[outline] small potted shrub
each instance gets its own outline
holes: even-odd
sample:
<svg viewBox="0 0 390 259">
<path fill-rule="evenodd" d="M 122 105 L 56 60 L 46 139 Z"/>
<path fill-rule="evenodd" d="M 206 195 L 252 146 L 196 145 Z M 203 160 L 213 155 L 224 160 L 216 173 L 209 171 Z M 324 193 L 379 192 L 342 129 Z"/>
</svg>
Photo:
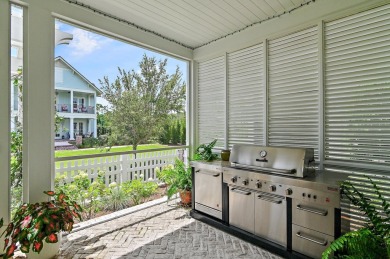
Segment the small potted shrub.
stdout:
<svg viewBox="0 0 390 259">
<path fill-rule="evenodd" d="M 214 140 L 208 144 L 203 144 L 199 145 L 195 151 L 194 160 L 203 160 L 209 162 L 210 162 L 218 158 L 218 155 L 213 153 L 212 150 L 214 147 L 217 141 L 217 139 Z"/>
<path fill-rule="evenodd" d="M 5 235 L 5 242 L 3 258 L 9 258 L 13 256 L 18 243 L 19 243 L 21 252 L 29 254 L 31 247 L 33 252 L 40 253 L 42 250 L 44 243 L 57 243 L 61 231 L 65 231 L 70 232 L 73 228 L 74 220 L 75 216 L 81 220 L 80 214 L 82 211 L 81 207 L 75 202 L 70 200 L 63 192 L 57 193 L 51 191 L 43 192 L 53 198 L 49 201 L 32 204 L 30 203 L 25 203 L 18 208 L 13 219 L 8 225 L 6 229 L 1 235 L 1 236 Z M 0 228 L 3 224 L 2 218 L 0 221 Z M 40 258 L 44 258 L 42 255 Z"/>
<path fill-rule="evenodd" d="M 192 178 L 191 168 L 186 166 L 180 159 L 176 158 L 174 165 L 168 165 L 164 166 L 162 170 L 156 167 L 156 173 L 158 179 L 164 182 L 168 185 L 167 195 L 169 200 L 175 193 L 179 192 L 182 204 L 187 205 L 191 203 Z"/>
</svg>

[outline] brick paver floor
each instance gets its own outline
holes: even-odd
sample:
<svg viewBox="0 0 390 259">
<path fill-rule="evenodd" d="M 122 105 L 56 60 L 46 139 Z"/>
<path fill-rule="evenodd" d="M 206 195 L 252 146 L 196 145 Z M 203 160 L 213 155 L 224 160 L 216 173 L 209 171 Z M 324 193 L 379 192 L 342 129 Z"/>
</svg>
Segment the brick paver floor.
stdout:
<svg viewBox="0 0 390 259">
<path fill-rule="evenodd" d="M 133 258 L 158 259 L 167 258 L 172 259 L 187 258 L 197 258 L 201 259 L 210 258 L 270 258 L 274 259 L 281 258 L 264 250 L 201 222 L 189 217 L 189 210 L 175 206 L 171 204 L 163 203 L 134 213 L 63 236 L 59 258 Z"/>
</svg>

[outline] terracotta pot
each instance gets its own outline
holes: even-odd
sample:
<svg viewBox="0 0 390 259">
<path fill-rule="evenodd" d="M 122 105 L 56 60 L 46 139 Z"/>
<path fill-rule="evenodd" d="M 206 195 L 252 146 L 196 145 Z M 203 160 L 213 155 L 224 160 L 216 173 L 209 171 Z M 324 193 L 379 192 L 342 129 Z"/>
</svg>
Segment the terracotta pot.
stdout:
<svg viewBox="0 0 390 259">
<path fill-rule="evenodd" d="M 181 200 L 181 203 L 184 205 L 189 205 L 191 203 L 192 193 L 191 191 L 184 190 L 179 192 Z"/>
</svg>

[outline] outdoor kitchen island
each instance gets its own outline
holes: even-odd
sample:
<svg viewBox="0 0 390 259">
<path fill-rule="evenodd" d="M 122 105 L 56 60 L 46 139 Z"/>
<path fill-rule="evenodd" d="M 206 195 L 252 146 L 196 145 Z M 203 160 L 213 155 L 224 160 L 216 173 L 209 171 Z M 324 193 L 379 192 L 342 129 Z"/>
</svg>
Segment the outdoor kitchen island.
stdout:
<svg viewBox="0 0 390 259">
<path fill-rule="evenodd" d="M 265 168 L 256 168 L 252 166 L 240 166 L 236 163 L 221 161 L 208 162 L 198 161 L 192 161 L 193 193 L 191 216 L 195 218 L 286 258 L 320 258 L 323 251 L 331 242 L 341 234 L 341 225 L 345 225 L 341 217 L 339 183 L 347 178 L 342 175 L 329 172 L 316 172 L 307 168 L 311 162 L 312 150 L 282 150 L 275 148 L 255 146 L 255 148 L 261 149 L 261 152 L 254 152 L 258 158 L 254 159 L 261 164 L 266 161 L 275 166 L 276 174 Z M 305 159 L 290 158 L 298 161 L 296 167 L 291 167 L 294 162 L 285 161 L 289 168 L 308 170 L 303 177 L 293 177 L 283 174 L 278 159 L 284 151 L 292 152 L 299 151 Z M 241 160 L 232 153 L 230 161 Z M 297 160 L 304 160 L 305 165 L 300 167 L 303 163 Z M 283 159 L 290 159 L 284 155 Z"/>
</svg>

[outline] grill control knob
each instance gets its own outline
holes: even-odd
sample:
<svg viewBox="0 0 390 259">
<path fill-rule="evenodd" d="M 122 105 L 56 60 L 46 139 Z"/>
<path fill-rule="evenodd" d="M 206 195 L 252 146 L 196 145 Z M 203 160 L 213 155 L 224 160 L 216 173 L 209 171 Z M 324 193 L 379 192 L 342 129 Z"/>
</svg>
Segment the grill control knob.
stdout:
<svg viewBox="0 0 390 259">
<path fill-rule="evenodd" d="M 237 176 L 235 176 L 231 178 L 231 180 L 233 183 L 237 182 Z"/>
<path fill-rule="evenodd" d="M 256 187 L 260 189 L 262 187 L 262 183 L 260 181 L 256 181 Z"/>
<path fill-rule="evenodd" d="M 276 186 L 275 185 L 271 185 L 270 184 L 269 189 L 271 192 L 275 192 L 276 190 Z"/>
<path fill-rule="evenodd" d="M 289 189 L 286 189 L 285 193 L 287 194 L 285 195 L 292 195 L 293 192 L 291 188 L 287 188 Z"/>
<path fill-rule="evenodd" d="M 243 185 L 247 185 L 249 181 L 247 180 L 249 179 L 244 179 L 242 182 Z"/>
</svg>

